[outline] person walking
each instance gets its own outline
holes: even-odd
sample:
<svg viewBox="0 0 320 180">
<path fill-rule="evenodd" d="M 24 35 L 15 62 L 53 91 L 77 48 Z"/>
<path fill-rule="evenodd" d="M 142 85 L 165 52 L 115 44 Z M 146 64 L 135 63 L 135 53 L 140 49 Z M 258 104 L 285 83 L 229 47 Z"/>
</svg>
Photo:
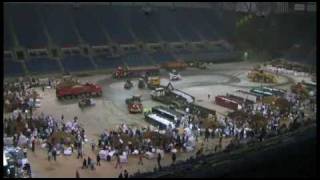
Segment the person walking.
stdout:
<svg viewBox="0 0 320 180">
<path fill-rule="evenodd" d="M 87 161 L 84 157 L 82 168 L 82 169 L 87 168 Z"/>
<path fill-rule="evenodd" d="M 93 141 L 91 145 L 92 151 L 95 151 L 95 143 Z"/>
<path fill-rule="evenodd" d="M 143 154 L 140 150 L 139 152 L 139 160 L 138 165 L 143 165 Z"/>
<path fill-rule="evenodd" d="M 77 169 L 76 171 L 76 178 L 80 178 L 80 175 Z"/>
<path fill-rule="evenodd" d="M 88 155 L 88 159 L 87 162 L 88 166 L 90 166 L 92 162 L 91 163 L 91 159 Z"/>
<path fill-rule="evenodd" d="M 52 151 L 52 153 L 54 161 L 56 161 L 57 152 L 55 146 Z"/>
<path fill-rule="evenodd" d="M 51 159 L 52 153 L 52 151 L 48 151 L 48 161 L 52 160 Z"/>
<path fill-rule="evenodd" d="M 124 178 L 128 178 L 128 173 L 126 169 L 124 171 Z"/>
<path fill-rule="evenodd" d="M 161 164 L 160 163 L 161 159 L 161 155 L 162 154 L 158 153 L 157 161 L 159 169 L 161 169 Z"/>
<path fill-rule="evenodd" d="M 32 152 L 35 152 L 35 139 L 33 139 L 32 144 Z"/>
<path fill-rule="evenodd" d="M 172 165 L 174 165 L 176 160 L 176 153 L 173 153 L 172 156 Z"/>
<path fill-rule="evenodd" d="M 120 157 L 118 153 L 116 155 L 116 164 L 115 168 L 117 168 L 119 166 L 121 170 L 122 167 L 120 161 Z"/>
<path fill-rule="evenodd" d="M 118 177 L 119 178 L 123 178 L 123 175 L 121 171 Z"/>
<path fill-rule="evenodd" d="M 100 167 L 100 155 L 98 153 L 96 158 L 97 162 L 97 167 L 99 165 Z"/>
<path fill-rule="evenodd" d="M 208 128 L 206 128 L 205 133 L 205 141 L 209 142 L 208 141 L 209 137 L 210 134 Z"/>
</svg>

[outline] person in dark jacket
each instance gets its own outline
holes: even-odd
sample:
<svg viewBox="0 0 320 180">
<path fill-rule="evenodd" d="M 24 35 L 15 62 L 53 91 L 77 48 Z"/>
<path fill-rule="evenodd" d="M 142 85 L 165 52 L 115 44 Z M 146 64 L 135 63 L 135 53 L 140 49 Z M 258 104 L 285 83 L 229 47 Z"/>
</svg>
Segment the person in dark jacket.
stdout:
<svg viewBox="0 0 320 180">
<path fill-rule="evenodd" d="M 173 153 L 172 156 L 172 164 L 175 164 L 176 158 L 176 153 Z"/>
<path fill-rule="evenodd" d="M 87 162 L 88 166 L 90 166 L 92 162 L 91 163 L 91 158 L 89 156 Z"/>
<path fill-rule="evenodd" d="M 96 159 L 97 157 L 96 161 L 97 159 L 97 167 L 99 165 L 100 167 L 100 155 L 98 153 Z"/>
<path fill-rule="evenodd" d="M 121 171 L 118 177 L 119 178 L 123 178 L 123 175 Z"/>
<path fill-rule="evenodd" d="M 87 168 L 87 161 L 84 157 L 82 169 Z"/>
<path fill-rule="evenodd" d="M 161 155 L 162 154 L 158 153 L 157 161 L 159 169 L 161 169 L 161 164 L 160 163 L 161 159 Z"/>
<path fill-rule="evenodd" d="M 124 178 L 128 178 L 128 173 L 126 169 L 124 171 Z"/>
<path fill-rule="evenodd" d="M 76 178 L 80 178 L 80 175 L 77 169 L 76 171 Z"/>
<path fill-rule="evenodd" d="M 52 153 L 54 161 L 56 161 L 57 152 L 55 147 L 54 149 L 53 147 Z"/>
</svg>

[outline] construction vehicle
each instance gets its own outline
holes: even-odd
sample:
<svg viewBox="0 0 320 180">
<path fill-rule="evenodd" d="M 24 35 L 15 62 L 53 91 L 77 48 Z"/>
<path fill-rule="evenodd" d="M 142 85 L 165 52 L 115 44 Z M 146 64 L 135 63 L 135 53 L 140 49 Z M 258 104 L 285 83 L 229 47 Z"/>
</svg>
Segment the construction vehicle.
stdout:
<svg viewBox="0 0 320 180">
<path fill-rule="evenodd" d="M 85 96 L 89 97 L 96 96 L 101 96 L 102 94 L 102 87 L 98 85 L 90 83 L 81 84 L 77 82 L 73 81 L 66 81 L 68 82 L 63 82 L 56 86 L 56 95 L 58 99 L 66 98 L 73 99 L 71 98 L 76 98 L 80 96 Z"/>
<path fill-rule="evenodd" d="M 143 78 L 140 78 L 138 82 L 138 88 L 141 89 L 145 88 L 145 82 Z"/>
<path fill-rule="evenodd" d="M 181 80 L 181 75 L 174 69 L 173 68 L 172 72 L 169 73 L 169 77 L 170 81 L 174 81 Z"/>
<path fill-rule="evenodd" d="M 127 89 L 131 89 L 133 87 L 133 83 L 129 80 L 128 79 L 124 85 L 124 88 Z"/>
<path fill-rule="evenodd" d="M 92 106 L 96 105 L 95 104 L 91 98 L 85 97 L 86 98 L 82 98 L 80 99 L 78 104 L 80 108 L 88 107 Z"/>
<path fill-rule="evenodd" d="M 180 90 L 173 88 L 172 84 L 170 83 L 165 87 L 161 87 L 157 88 L 151 92 L 151 97 L 153 100 L 161 102 L 165 104 L 174 106 L 176 108 L 181 109 L 185 108 L 188 104 L 193 103 L 195 98 L 192 96 Z"/>
<path fill-rule="evenodd" d="M 159 74 L 160 68 L 159 66 L 155 66 L 141 67 L 123 67 L 119 66 L 113 74 L 113 77 L 117 79 L 125 78 L 128 77 L 132 78 L 133 77 L 140 77 L 146 74 L 152 75 L 155 74 Z"/>
<path fill-rule="evenodd" d="M 143 111 L 143 106 L 141 102 L 141 97 L 140 95 L 137 95 L 133 96 L 131 98 L 127 98 L 125 101 L 127 105 L 128 111 L 131 113 L 142 113 Z"/>
<path fill-rule="evenodd" d="M 162 66 L 161 67 L 168 70 L 177 69 L 181 70 L 186 69 L 188 65 L 184 61 L 180 60 L 176 60 L 178 61 L 172 61 L 162 64 Z"/>
<path fill-rule="evenodd" d="M 150 76 L 152 77 L 148 77 L 146 78 L 147 86 L 149 89 L 154 89 L 158 87 L 160 87 L 160 77 L 158 76 Z"/>
</svg>

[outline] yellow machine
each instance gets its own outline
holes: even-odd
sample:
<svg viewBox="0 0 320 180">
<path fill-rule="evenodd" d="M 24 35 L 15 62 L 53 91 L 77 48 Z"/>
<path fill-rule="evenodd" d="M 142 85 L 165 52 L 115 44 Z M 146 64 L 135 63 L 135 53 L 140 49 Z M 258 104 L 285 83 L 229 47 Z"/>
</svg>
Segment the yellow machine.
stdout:
<svg viewBox="0 0 320 180">
<path fill-rule="evenodd" d="M 151 88 L 155 88 L 160 86 L 160 77 L 158 76 L 154 76 L 152 77 L 148 77 L 147 82 L 148 87 Z"/>
</svg>

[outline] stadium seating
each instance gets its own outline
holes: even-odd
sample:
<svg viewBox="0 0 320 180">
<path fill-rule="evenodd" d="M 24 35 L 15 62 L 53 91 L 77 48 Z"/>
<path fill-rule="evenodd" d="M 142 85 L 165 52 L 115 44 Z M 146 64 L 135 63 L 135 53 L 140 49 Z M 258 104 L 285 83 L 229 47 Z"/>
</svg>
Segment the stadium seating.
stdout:
<svg viewBox="0 0 320 180">
<path fill-rule="evenodd" d="M 89 58 L 81 55 L 68 55 L 70 56 L 65 56 L 62 60 L 61 58 L 61 62 L 63 66 L 65 71 L 68 72 L 76 72 L 81 71 L 94 70 L 94 67 Z"/>
<path fill-rule="evenodd" d="M 204 16 L 204 14 L 203 12 L 208 10 L 208 9 L 190 8 L 185 12 L 188 15 L 189 19 L 192 23 L 192 27 L 198 31 L 206 40 L 217 40 L 218 35 L 217 28 L 210 25 L 208 21 L 208 20 L 210 21 L 213 19 L 208 19 L 208 17 Z M 220 24 L 216 24 L 216 26 L 218 25 Z"/>
<path fill-rule="evenodd" d="M 174 53 L 174 57 L 175 55 L 176 59 L 181 60 L 190 61 L 188 60 L 193 60 L 194 58 L 194 57 L 193 53 L 189 50 L 183 49 L 178 49 L 180 50 L 176 50 Z"/>
<path fill-rule="evenodd" d="M 91 45 L 102 45 L 107 44 L 107 40 L 99 24 L 98 19 L 93 16 L 92 12 L 85 6 L 78 9 L 73 9 L 71 10 L 74 20 L 76 26 L 82 38 Z"/>
<path fill-rule="evenodd" d="M 175 60 L 175 59 L 170 53 L 160 52 L 155 52 L 157 53 L 153 53 L 149 55 L 154 59 L 157 64 L 161 64 L 166 62 Z"/>
<path fill-rule="evenodd" d="M 34 58 L 26 60 L 25 63 L 27 67 L 30 72 L 30 73 L 37 74 L 43 74 L 56 73 L 61 72 L 61 70 L 59 66 L 58 61 L 54 59 L 44 58 L 46 57 L 42 57 L 40 58 Z"/>
<path fill-rule="evenodd" d="M 11 59 L 6 59 L 5 57 L 4 62 L 4 75 L 7 76 L 23 76 L 25 74 L 21 63 L 22 62 L 14 61 Z"/>
<path fill-rule="evenodd" d="M 98 56 L 97 56 L 93 58 L 95 63 L 97 64 L 99 70 L 100 69 L 114 69 L 118 67 L 119 66 L 123 66 L 123 63 L 120 57 L 113 57 L 104 55 L 100 55 Z"/>
<path fill-rule="evenodd" d="M 152 61 L 150 56 L 144 53 L 138 52 L 136 53 L 131 53 L 126 56 L 125 55 L 122 59 L 125 64 L 129 66 L 144 66 L 153 65 Z"/>
<path fill-rule="evenodd" d="M 137 38 L 145 42 L 159 42 L 158 35 L 155 30 L 155 29 L 152 24 L 153 19 L 152 16 L 146 15 L 145 15 L 143 10 L 141 8 L 127 7 L 122 7 L 118 9 L 119 13 L 124 18 L 122 19 L 128 18 L 128 22 L 129 28 L 130 26 L 137 37 Z"/>
<path fill-rule="evenodd" d="M 188 17 L 190 16 L 186 10 L 184 9 L 186 8 L 178 8 L 173 12 L 175 16 L 175 21 L 176 27 L 185 40 L 190 41 L 199 41 L 201 40 L 194 30 L 193 27 L 196 27 L 190 21 Z"/>
<path fill-rule="evenodd" d="M 8 12 L 5 8 L 4 12 L 5 16 L 4 17 L 4 50 L 8 50 L 13 48 L 13 42 L 12 33 L 10 29 L 9 19 Z"/>
<path fill-rule="evenodd" d="M 68 7 L 70 8 L 69 6 L 65 5 L 38 5 L 39 11 L 41 14 L 43 18 L 50 35 L 54 43 L 62 47 L 68 47 L 78 45 L 79 41 L 74 29 L 75 28 L 72 24 L 70 19 L 70 15 L 69 17 L 66 12 Z"/>
<path fill-rule="evenodd" d="M 23 4 L 10 4 L 6 5 L 7 11 L 9 12 L 14 29 L 18 39 L 20 45 L 30 48 L 43 48 L 47 47 L 48 43 L 47 38 L 44 32 L 44 28 L 38 15 L 36 7 L 31 4 L 25 3 Z"/>
<path fill-rule="evenodd" d="M 112 40 L 118 43 L 123 44 L 128 44 L 133 42 L 134 40 L 129 31 L 127 25 L 123 22 L 125 22 L 125 19 L 121 19 L 120 14 L 118 10 L 119 7 L 107 6 L 90 6 L 91 11 L 97 15 L 95 16 L 100 18 L 101 23 L 109 34 Z"/>
<path fill-rule="evenodd" d="M 180 38 L 176 31 L 175 26 L 173 15 L 174 15 L 173 11 L 168 8 L 163 7 L 159 7 L 154 10 L 154 11 L 151 18 L 155 21 L 153 21 L 154 26 L 158 32 L 160 36 L 164 41 L 173 42 L 178 42 L 182 40 Z"/>
</svg>

